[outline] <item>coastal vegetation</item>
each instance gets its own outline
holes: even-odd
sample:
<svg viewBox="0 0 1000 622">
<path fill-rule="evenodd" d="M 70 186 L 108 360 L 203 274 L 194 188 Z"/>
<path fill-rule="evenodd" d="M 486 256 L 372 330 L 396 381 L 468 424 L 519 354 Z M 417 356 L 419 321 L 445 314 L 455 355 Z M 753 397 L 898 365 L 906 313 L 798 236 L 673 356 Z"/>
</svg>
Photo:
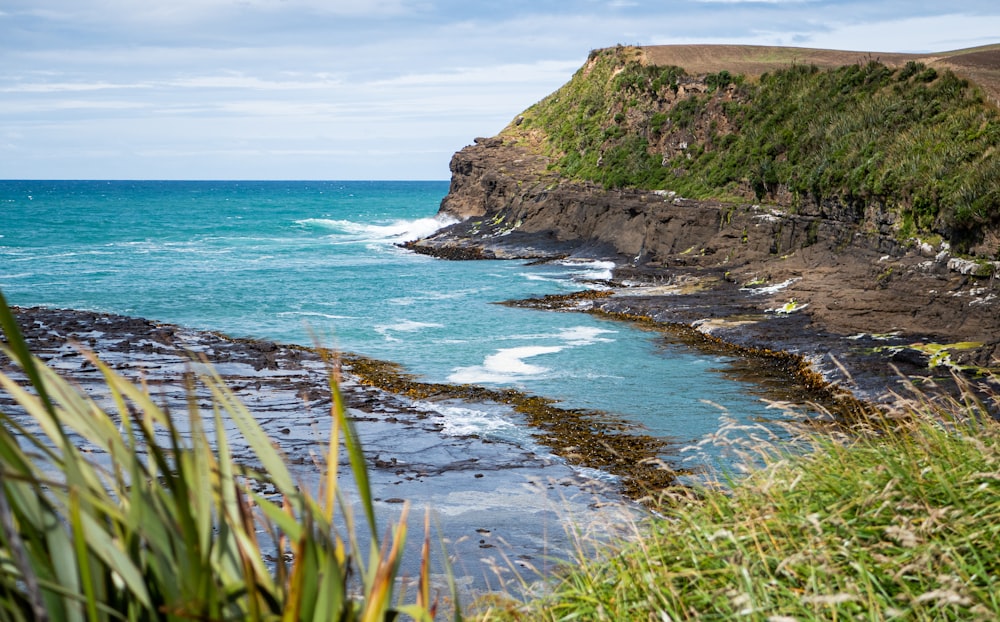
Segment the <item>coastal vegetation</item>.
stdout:
<svg viewBox="0 0 1000 622">
<path fill-rule="evenodd" d="M 577 559 L 535 599 L 526 603 L 486 600 L 480 613 L 482 620 L 765 620 L 773 622 L 800 620 L 985 620 L 1000 617 L 1000 553 L 994 544 L 1000 539 L 1000 428 L 984 404 L 968 393 L 960 400 L 942 404 L 912 401 L 896 415 L 844 434 L 811 433 L 795 445 L 778 447 L 751 431 L 752 444 L 731 437 L 723 441 L 746 458 L 750 473 L 697 489 L 697 499 L 676 500 L 665 516 L 636 526 L 635 537 L 619 546 L 595 548 L 581 541 Z"/>
<path fill-rule="evenodd" d="M 585 66 L 564 86 L 520 115 L 501 135 L 532 146 L 552 158 L 550 166 L 565 178 L 595 182 L 607 188 L 632 187 L 673 191 L 689 198 L 740 199 L 780 203 L 794 211 L 806 203 L 844 205 L 860 221 L 869 207 L 890 213 L 901 236 L 939 234 L 959 245 L 971 245 L 982 228 L 1000 223 L 1000 157 L 1000 112 L 976 86 L 947 69 L 938 70 L 914 60 L 893 68 L 870 56 L 837 68 L 790 64 L 752 77 L 724 70 L 691 76 L 682 67 L 650 64 L 641 49 L 621 46 L 593 52 Z"/>
<path fill-rule="evenodd" d="M 568 460 L 616 474 L 627 494 L 646 497 L 658 512 L 634 527 L 634 537 L 611 545 L 580 540 L 577 557 L 524 601 L 491 594 L 467 612 L 486 620 L 750 619 L 777 622 L 811 619 L 996 619 L 1000 614 L 1000 427 L 989 417 L 998 399 L 965 389 L 957 400 L 901 400 L 899 410 L 878 420 L 871 412 L 831 427 L 795 429 L 796 442 L 772 445 L 760 429 L 737 429 L 744 443 L 720 433 L 716 441 L 746 459 L 747 471 L 653 495 L 678 479 L 655 459 L 663 444 L 599 413 L 563 410 L 547 400 L 512 391 L 424 383 L 388 363 L 344 356 L 362 382 L 415 398 L 463 398 L 509 404 L 537 429 L 543 441 Z M 387 535 L 380 533 L 359 444 L 338 395 L 336 373 L 330 372 L 332 436 L 316 467 L 325 477 L 317 491 L 303 489 L 247 410 L 211 371 L 190 379 L 214 397 L 207 406 L 192 390 L 188 412 L 169 413 L 93 356 L 90 363 L 104 375 L 115 406 L 100 407 L 32 356 L 0 296 L 0 323 L 7 337 L 4 355 L 20 363 L 23 377 L 0 376 L 0 387 L 18 400 L 29 418 L 0 415 L 0 619 L 96 620 L 436 619 L 429 574 L 430 536 L 424 535 L 420 575 L 407 595 L 399 569 L 407 527 L 405 512 Z M 749 76 L 722 69 L 693 76 L 678 65 L 652 65 L 634 48 L 598 51 L 566 87 L 520 116 L 504 136 L 548 153 L 558 174 L 611 188 L 640 187 L 714 199 L 772 201 L 791 211 L 808 207 L 846 209 L 861 221 L 869 209 L 885 210 L 902 236 L 928 233 L 960 243 L 998 222 L 997 113 L 974 87 L 954 74 L 915 62 L 892 67 L 872 59 L 828 69 L 803 64 Z M 801 357 L 762 348 L 738 352 L 810 386 L 813 377 Z M 360 521 L 350 514 L 337 481 L 340 453 L 345 451 L 362 509 Z M 956 351 L 979 343 L 920 344 L 921 350 L 940 366 Z M 225 429 L 235 429 L 253 457 L 236 459 Z M 566 301 L 552 297 L 532 303 L 551 309 Z M 453 587 L 451 617 L 462 616 Z M 642 317 L 622 313 L 613 319 L 640 322 Z"/>
</svg>

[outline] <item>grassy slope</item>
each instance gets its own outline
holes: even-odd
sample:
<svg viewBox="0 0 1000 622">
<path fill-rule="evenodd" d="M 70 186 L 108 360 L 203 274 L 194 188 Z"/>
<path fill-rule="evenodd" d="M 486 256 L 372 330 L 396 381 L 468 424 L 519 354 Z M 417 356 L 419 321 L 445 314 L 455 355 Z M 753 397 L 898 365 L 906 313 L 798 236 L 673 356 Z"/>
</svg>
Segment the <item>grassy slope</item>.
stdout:
<svg viewBox="0 0 1000 622">
<path fill-rule="evenodd" d="M 832 68 L 873 59 L 892 67 L 901 67 L 910 61 L 921 62 L 939 69 L 951 69 L 961 76 L 973 80 L 996 102 L 1000 102 L 1000 44 L 929 54 L 909 54 L 831 50 L 807 48 L 767 46 L 723 45 L 669 45 L 643 47 L 646 62 L 657 65 L 678 65 L 695 74 L 716 73 L 723 70 L 753 76 L 793 65 L 815 65 L 821 68 Z"/>
<path fill-rule="evenodd" d="M 729 493 L 707 491 L 701 501 L 670 510 L 670 520 L 658 520 L 640 528 L 642 537 L 618 550 L 580 551 L 580 558 L 554 586 L 551 594 L 525 605 L 502 604 L 485 613 L 485 619 L 550 620 L 766 620 L 770 622 L 801 620 L 996 620 L 1000 613 L 1000 487 L 1000 427 L 993 421 L 942 426 L 925 417 L 929 407 L 921 406 L 922 415 L 890 432 L 838 442 L 822 436 L 809 454 L 791 456 L 771 448 L 751 447 L 750 452 L 770 453 L 769 466 L 752 473 Z M 967 415 L 976 410 L 963 403 L 950 407 Z"/>
<path fill-rule="evenodd" d="M 888 211 L 903 235 L 936 232 L 967 248 L 983 243 L 982 226 L 994 227 L 1000 219 L 1000 157 L 1000 115 L 989 99 L 999 91 L 1000 45 L 926 56 L 741 46 L 670 46 L 649 48 L 620 47 L 595 52 L 569 83 L 519 116 L 503 133 L 550 155 L 557 170 L 566 177 L 600 182 L 608 188 L 628 186 L 674 190 L 693 198 L 738 197 L 783 202 L 793 210 L 803 202 L 840 201 L 864 215 L 869 208 Z M 985 93 L 947 68 L 977 76 Z M 984 255 L 992 258 L 1000 249 L 986 248 Z"/>
</svg>

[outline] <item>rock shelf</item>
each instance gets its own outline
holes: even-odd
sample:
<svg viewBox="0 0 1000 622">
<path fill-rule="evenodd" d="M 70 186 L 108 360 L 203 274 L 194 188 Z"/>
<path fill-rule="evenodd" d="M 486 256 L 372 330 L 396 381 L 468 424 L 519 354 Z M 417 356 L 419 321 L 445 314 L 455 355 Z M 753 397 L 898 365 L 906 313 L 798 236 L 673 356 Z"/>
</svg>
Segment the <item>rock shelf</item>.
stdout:
<svg viewBox="0 0 1000 622">
<path fill-rule="evenodd" d="M 522 578 L 529 582 L 550 571 L 556 559 L 567 559 L 576 544 L 573 528 L 604 537 L 623 532 L 641 510 L 622 498 L 615 483 L 592 478 L 540 446 L 527 448 L 470 435 L 452 435 L 445 432 L 445 415 L 414 399 L 369 385 L 353 369 L 371 360 L 340 357 L 340 386 L 350 417 L 366 452 L 373 493 L 381 521 L 397 518 L 404 501 L 413 506 L 411 533 L 422 533 L 423 507 L 432 510 L 463 590 L 470 594 L 506 587 L 517 590 Z M 253 414 L 282 452 L 303 486 L 316 488 L 323 472 L 315 456 L 323 454 L 329 439 L 330 421 L 329 364 L 317 350 L 265 341 L 238 339 L 141 319 L 87 312 L 39 308 L 15 308 L 15 314 L 33 352 L 107 410 L 115 410 L 98 371 L 80 351 L 90 350 L 119 374 L 145 386 L 157 402 L 169 410 L 182 426 L 192 395 L 200 409 L 212 408 L 210 392 L 191 378 L 211 366 Z M 30 423 L 8 395 L 0 392 L 0 410 L 21 423 Z M 340 482 L 349 500 L 354 494 L 346 454 L 342 459 Z M 246 450 L 233 430 L 227 430 L 235 456 Z M 16 378 L 20 372 L 0 354 L 0 370 Z M 411 538 L 413 549 L 404 562 L 416 563 L 420 538 Z"/>
</svg>

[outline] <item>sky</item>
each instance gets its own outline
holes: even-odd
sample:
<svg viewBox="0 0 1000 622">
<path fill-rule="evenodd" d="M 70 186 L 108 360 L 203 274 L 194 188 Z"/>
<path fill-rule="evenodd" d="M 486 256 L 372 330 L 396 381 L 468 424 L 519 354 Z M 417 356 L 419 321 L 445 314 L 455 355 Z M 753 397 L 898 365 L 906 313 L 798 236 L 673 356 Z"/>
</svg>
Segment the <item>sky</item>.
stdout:
<svg viewBox="0 0 1000 622">
<path fill-rule="evenodd" d="M 610 46 L 703 43 L 781 45 L 881 52 L 934 52 L 1000 42 L 1000 2 L 989 0 L 505 0 L 0 0 L 0 179 L 448 179 L 450 156 L 478 136 L 494 136 L 518 113 L 564 84 L 595 49 Z"/>
</svg>

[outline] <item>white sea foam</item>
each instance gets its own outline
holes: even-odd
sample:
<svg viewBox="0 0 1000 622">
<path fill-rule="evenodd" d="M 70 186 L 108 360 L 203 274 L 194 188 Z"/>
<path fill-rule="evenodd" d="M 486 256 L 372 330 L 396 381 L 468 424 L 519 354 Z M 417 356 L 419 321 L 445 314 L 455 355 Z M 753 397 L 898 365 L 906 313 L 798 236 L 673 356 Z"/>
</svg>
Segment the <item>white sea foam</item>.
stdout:
<svg viewBox="0 0 1000 622">
<path fill-rule="evenodd" d="M 403 219 L 384 224 L 361 223 L 349 220 L 313 218 L 296 221 L 297 224 L 304 226 L 315 226 L 332 230 L 337 234 L 348 237 L 347 241 L 399 243 L 413 240 L 430 235 L 436 231 L 457 221 L 449 217 L 439 215 L 434 217 L 411 220 Z"/>
<path fill-rule="evenodd" d="M 595 468 L 579 466 L 580 465 L 570 465 L 577 474 L 586 479 L 593 480 L 604 483 L 615 483 L 620 481 L 620 477 L 602 470 Z"/>
<path fill-rule="evenodd" d="M 427 328 L 439 328 L 443 326 L 442 324 L 429 322 L 422 322 L 410 320 L 401 320 L 391 324 L 384 324 L 375 327 L 375 331 L 384 337 L 388 341 L 399 341 L 399 339 L 392 334 L 394 333 L 411 333 L 418 332 Z"/>
<path fill-rule="evenodd" d="M 774 285 L 754 288 L 747 287 L 741 288 L 741 291 L 745 291 L 752 295 L 759 295 L 776 293 L 786 288 L 801 279 L 799 278 L 792 278 Z"/>
<path fill-rule="evenodd" d="M 412 306 L 418 302 L 416 298 L 410 297 L 400 297 L 386 300 L 385 303 L 400 306 Z"/>
<path fill-rule="evenodd" d="M 459 437 L 473 435 L 482 437 L 512 441 L 525 439 L 529 437 L 521 431 L 521 427 L 504 413 L 488 407 L 478 408 L 472 408 L 461 406 L 452 406 L 427 402 L 417 402 L 413 405 L 418 409 L 427 412 L 437 412 L 443 415 L 441 432 L 446 435 Z"/>
<path fill-rule="evenodd" d="M 530 273 L 521 273 L 518 275 L 529 281 L 542 282 L 565 283 L 567 279 Z"/>
<path fill-rule="evenodd" d="M 287 312 L 281 312 L 277 314 L 280 317 L 293 317 L 297 316 L 306 317 L 318 317 L 326 319 L 336 320 L 357 319 L 357 316 L 349 316 L 323 313 L 319 312 L 295 311 L 291 311 Z"/>
<path fill-rule="evenodd" d="M 616 331 L 591 326 L 576 326 L 562 329 L 558 333 L 546 334 L 526 334 L 514 335 L 501 339 L 508 340 L 559 340 L 563 342 L 558 345 L 534 345 L 505 348 L 487 356 L 482 365 L 455 368 L 448 378 L 449 382 L 464 384 L 506 384 L 550 373 L 550 368 L 526 362 L 526 359 L 541 355 L 558 353 L 569 348 L 581 347 L 614 340 L 601 335 L 616 333 Z"/>
<path fill-rule="evenodd" d="M 580 279 L 599 280 L 610 280 L 613 276 L 613 270 L 616 264 L 608 261 L 578 261 L 565 260 L 558 262 L 562 265 L 574 268 L 573 276 Z"/>
<path fill-rule="evenodd" d="M 596 261 L 562 260 L 557 264 L 570 269 L 565 272 L 552 274 L 540 274 L 529 272 L 520 273 L 519 275 L 529 281 L 550 282 L 564 284 L 572 283 L 576 286 L 582 285 L 591 289 L 597 289 L 605 287 L 604 285 L 592 283 L 592 281 L 606 281 L 613 277 L 612 271 L 615 266 L 614 262 Z"/>
<path fill-rule="evenodd" d="M 568 345 L 575 346 L 583 346 L 598 343 L 604 343 L 613 342 L 613 339 L 602 337 L 599 335 L 614 334 L 618 331 L 609 330 L 597 327 L 581 326 L 576 326 L 560 330 L 559 337 L 567 341 Z"/>
<path fill-rule="evenodd" d="M 555 332 L 529 333 L 518 333 L 507 335 L 501 335 L 494 337 L 498 340 L 507 341 L 533 341 L 559 339 L 570 342 L 566 345 L 587 345 L 591 343 L 614 341 L 611 339 L 598 336 L 606 334 L 616 334 L 618 331 L 592 326 L 571 326 L 573 327 L 562 328 Z"/>
<path fill-rule="evenodd" d="M 524 359 L 563 351 L 564 346 L 520 346 L 522 347 L 510 348 L 501 350 L 496 353 L 486 357 L 484 364 L 485 369 L 503 373 L 524 375 L 523 374 L 533 375 L 546 372 L 547 368 L 527 363 Z"/>
<path fill-rule="evenodd" d="M 74 251 L 59 253 L 39 255 L 34 255 L 28 254 L 27 256 L 17 257 L 9 261 L 18 262 L 35 262 L 56 259 L 73 258 L 81 256 L 111 255 L 114 253 L 103 251 L 90 250 L 92 251 Z"/>
<path fill-rule="evenodd" d="M 566 346 L 522 346 L 502 349 L 493 354 L 487 356 L 481 366 L 460 367 L 455 369 L 448 378 L 449 382 L 460 384 L 499 384 L 517 381 L 526 377 L 538 376 L 549 371 L 546 367 L 527 363 L 524 359 L 542 355 L 556 353 L 564 350 Z"/>
<path fill-rule="evenodd" d="M 470 297 L 474 297 L 482 289 L 463 289 L 461 290 L 445 291 L 441 292 L 435 291 L 422 291 L 413 295 L 390 299 L 385 302 L 399 306 L 410 306 L 422 302 L 429 302 L 458 299 Z"/>
</svg>

